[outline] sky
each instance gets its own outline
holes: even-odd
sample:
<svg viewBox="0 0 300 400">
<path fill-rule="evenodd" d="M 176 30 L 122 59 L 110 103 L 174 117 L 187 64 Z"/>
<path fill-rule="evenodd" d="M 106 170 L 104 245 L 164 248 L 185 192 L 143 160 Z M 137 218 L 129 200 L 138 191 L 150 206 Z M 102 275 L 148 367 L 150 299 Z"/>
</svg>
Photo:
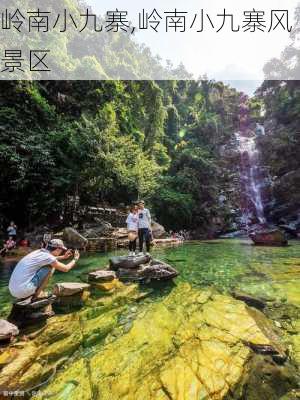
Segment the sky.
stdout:
<svg viewBox="0 0 300 400">
<path fill-rule="evenodd" d="M 158 33 L 150 30 L 139 31 L 135 36 L 135 40 L 148 46 L 154 55 L 158 55 L 164 60 L 169 60 L 176 66 L 182 62 L 188 71 L 193 74 L 195 79 L 205 75 L 209 78 L 228 82 L 233 86 L 250 94 L 259 86 L 263 79 L 263 65 L 274 57 L 279 57 L 282 51 L 289 43 L 289 33 L 280 28 L 270 33 L 258 31 L 254 33 L 240 31 L 235 33 L 231 32 L 229 18 L 228 23 L 222 31 L 217 33 L 206 24 L 204 32 L 198 33 L 194 30 L 189 29 L 184 33 L 166 33 L 162 30 Z M 266 26 L 270 21 L 271 10 L 280 10 L 285 9 L 289 11 L 289 23 L 293 24 L 293 16 L 298 0 L 251 0 L 238 1 L 234 0 L 180 0 L 138 0 L 86 0 L 92 7 L 95 13 L 103 15 L 109 10 L 126 10 L 134 25 L 138 25 L 138 15 L 144 9 L 150 13 L 155 8 L 163 15 L 165 11 L 174 11 L 175 7 L 179 11 L 187 11 L 190 18 L 187 17 L 187 25 L 190 25 L 195 14 L 200 16 L 201 8 L 210 15 L 216 25 L 222 24 L 222 18 L 215 17 L 222 12 L 225 8 L 227 12 L 233 14 L 235 23 L 243 26 L 244 11 L 253 10 L 265 10 Z"/>
</svg>

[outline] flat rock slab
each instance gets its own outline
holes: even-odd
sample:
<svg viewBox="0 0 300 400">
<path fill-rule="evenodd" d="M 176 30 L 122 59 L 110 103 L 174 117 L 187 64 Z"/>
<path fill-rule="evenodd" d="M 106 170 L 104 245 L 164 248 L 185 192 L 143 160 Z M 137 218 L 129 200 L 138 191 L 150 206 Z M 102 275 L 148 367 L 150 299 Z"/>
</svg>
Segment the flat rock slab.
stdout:
<svg viewBox="0 0 300 400">
<path fill-rule="evenodd" d="M 109 261 L 110 267 L 113 271 L 117 271 L 119 268 L 132 269 L 138 268 L 141 265 L 148 264 L 151 260 L 151 256 L 147 255 L 143 255 L 139 256 L 130 256 L 116 257 L 112 257 Z"/>
<path fill-rule="evenodd" d="M 85 283 L 74 283 L 69 282 L 65 283 L 56 283 L 53 289 L 53 293 L 58 297 L 61 297 L 72 296 L 90 288 L 90 285 Z"/>
<path fill-rule="evenodd" d="M 33 310 L 37 310 L 42 309 L 49 305 L 53 304 L 54 300 L 55 302 L 56 297 L 55 295 L 51 295 L 50 297 L 38 299 L 32 303 L 30 298 L 22 301 L 17 302 L 14 304 L 14 308 L 16 309 Z"/>
<path fill-rule="evenodd" d="M 17 326 L 5 320 L 0 320 L 0 342 L 9 340 L 13 337 L 18 335 L 19 334 L 19 330 Z"/>
<path fill-rule="evenodd" d="M 116 273 L 113 271 L 108 271 L 101 270 L 97 271 L 91 272 L 88 274 L 88 278 L 89 282 L 101 283 L 104 282 L 110 282 L 116 279 Z"/>
</svg>

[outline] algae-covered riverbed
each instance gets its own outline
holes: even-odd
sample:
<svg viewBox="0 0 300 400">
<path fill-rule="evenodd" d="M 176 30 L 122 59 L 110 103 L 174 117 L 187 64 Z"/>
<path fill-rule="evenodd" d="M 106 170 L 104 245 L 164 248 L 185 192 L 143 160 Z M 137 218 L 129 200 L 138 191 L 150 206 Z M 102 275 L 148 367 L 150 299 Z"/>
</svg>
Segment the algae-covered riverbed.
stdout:
<svg viewBox="0 0 300 400">
<path fill-rule="evenodd" d="M 84 307 L 77 311 L 58 315 L 48 320 L 47 325 L 38 332 L 30 332 L 29 337 L 22 339 L 0 352 L 0 388 L 10 390 L 25 390 L 27 396 L 42 399 L 120 399 L 131 400 L 174 399 L 178 400 L 221 399 L 283 399 L 294 399 L 299 397 L 300 330 L 300 242 L 291 242 L 290 246 L 279 248 L 252 246 L 248 241 L 234 240 L 189 243 L 179 247 L 156 249 L 154 253 L 155 257 L 166 261 L 179 271 L 180 275 L 173 284 L 154 286 L 121 285 L 108 293 L 92 292 Z M 68 274 L 55 273 L 53 282 L 79 281 L 88 270 L 105 267 L 110 255 L 92 255 L 82 258 L 77 268 Z M 5 317 L 10 309 L 7 288 L 9 267 L 2 267 L 0 286 L 1 302 L 1 317 Z M 232 291 L 240 291 L 261 299 L 266 305 L 263 313 L 232 297 Z M 283 360 L 282 354 L 288 354 L 287 360 Z"/>
</svg>

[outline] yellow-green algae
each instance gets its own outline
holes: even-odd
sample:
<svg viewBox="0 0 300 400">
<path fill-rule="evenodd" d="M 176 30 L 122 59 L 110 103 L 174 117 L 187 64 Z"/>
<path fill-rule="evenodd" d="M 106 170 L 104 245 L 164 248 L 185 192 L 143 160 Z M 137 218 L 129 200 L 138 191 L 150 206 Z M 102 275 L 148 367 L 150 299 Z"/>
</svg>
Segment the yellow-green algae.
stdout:
<svg viewBox="0 0 300 400">
<path fill-rule="evenodd" d="M 86 357 L 79 353 L 75 362 L 69 363 L 58 373 L 56 379 L 45 388 L 37 398 L 62 398 L 69 382 L 71 384 L 66 392 L 73 399 L 137 399 L 220 399 L 225 398 L 231 388 L 235 387 L 247 371 L 252 354 L 249 344 L 280 346 L 275 335 L 271 339 L 259 326 L 256 320 L 268 327 L 269 321 L 259 312 L 252 313 L 245 304 L 228 296 L 218 294 L 211 290 L 198 290 L 185 283 L 179 283 L 160 303 L 151 303 L 136 316 L 129 331 L 118 336 L 114 335 L 112 310 L 116 318 L 120 306 L 115 306 L 111 311 L 107 320 L 97 317 L 87 320 L 88 314 L 84 311 L 75 316 L 57 317 L 49 321 L 47 328 L 39 338 L 33 341 L 37 348 L 42 345 L 47 338 L 49 347 L 33 361 L 30 368 L 21 379 L 24 386 L 26 382 L 33 383 L 33 375 L 40 372 L 39 368 L 43 359 L 48 358 L 47 369 L 62 357 L 75 351 L 74 344 L 84 343 L 84 336 L 93 335 L 96 328 L 103 330 L 97 333 L 107 339 L 94 353 Z M 136 290 L 127 288 L 127 296 L 134 294 Z M 105 320 L 110 328 L 105 331 Z M 79 323 L 85 328 L 80 330 Z M 95 324 L 90 324 L 91 319 Z"/>
</svg>

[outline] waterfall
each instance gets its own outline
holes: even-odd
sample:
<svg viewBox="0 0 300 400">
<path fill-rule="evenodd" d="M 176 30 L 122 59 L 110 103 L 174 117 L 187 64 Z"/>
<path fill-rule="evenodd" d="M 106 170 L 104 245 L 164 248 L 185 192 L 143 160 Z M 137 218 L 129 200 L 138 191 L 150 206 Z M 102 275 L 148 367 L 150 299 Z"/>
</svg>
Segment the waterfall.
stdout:
<svg viewBox="0 0 300 400">
<path fill-rule="evenodd" d="M 239 132 L 235 134 L 241 161 L 240 164 L 240 177 L 242 190 L 241 209 L 242 213 L 241 224 L 249 228 L 250 225 L 257 222 L 262 225 L 266 224 L 266 220 L 264 210 L 262 190 L 262 186 L 264 182 L 264 174 L 263 169 L 260 163 L 260 155 L 256 143 L 256 137 L 254 133 L 250 132 L 245 133 L 243 132 Z"/>
</svg>

